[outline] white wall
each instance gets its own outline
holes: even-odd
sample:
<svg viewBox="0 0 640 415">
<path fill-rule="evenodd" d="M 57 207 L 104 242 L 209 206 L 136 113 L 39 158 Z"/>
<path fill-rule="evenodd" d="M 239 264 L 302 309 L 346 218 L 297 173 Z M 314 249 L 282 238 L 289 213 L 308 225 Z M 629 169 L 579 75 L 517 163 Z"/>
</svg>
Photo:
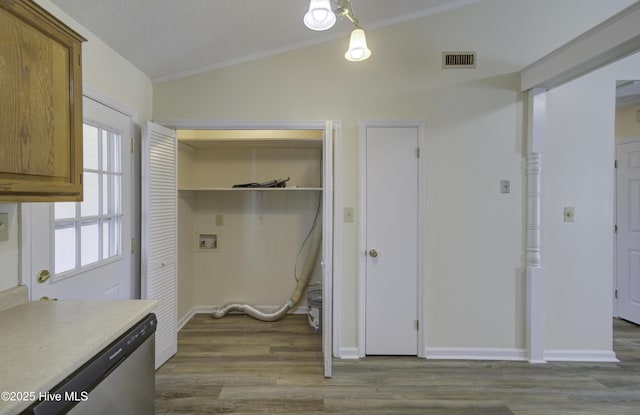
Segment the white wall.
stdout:
<svg viewBox="0 0 640 415">
<path fill-rule="evenodd" d="M 208 192 L 197 193 L 193 213 L 193 226 L 190 230 L 189 245 L 181 245 L 180 249 L 193 252 L 193 275 L 180 274 L 180 278 L 193 278 L 196 284 L 195 299 L 197 305 L 223 305 L 231 302 L 252 304 L 258 306 L 281 306 L 290 298 L 296 286 L 294 268 L 299 276 L 305 262 L 308 249 L 302 251 L 299 259 L 297 254 L 312 226 L 318 202 L 319 192 L 227 192 L 223 194 Z M 196 251 L 195 232 L 218 233 L 219 252 Z M 224 226 L 215 226 L 215 215 L 223 215 Z M 315 268 L 317 281 L 320 274 L 319 261 Z"/>
<path fill-rule="evenodd" d="M 84 85 L 105 96 L 138 112 L 138 118 L 142 120 L 149 119 L 152 113 L 152 85 L 150 79 L 129 62 L 99 39 L 68 16 L 48 0 L 36 0 L 36 2 L 62 21 L 87 38 L 88 42 L 83 43 L 83 81 Z M 18 285 L 22 279 L 19 273 L 19 228 L 17 218 L 17 205 L 13 204 L 0 205 L 0 211 L 8 211 L 12 221 L 10 225 L 11 233 L 9 242 L 0 242 L 0 259 L 3 266 L 0 275 L 0 289 L 8 288 Z"/>
<path fill-rule="evenodd" d="M 548 134 L 543 157 L 542 192 L 542 260 L 545 271 L 547 313 L 546 317 L 547 335 L 546 348 L 550 350 L 612 350 L 612 330 L 611 319 L 613 279 L 614 170 L 615 148 L 614 136 L 615 122 L 615 80 L 640 79 L 640 53 L 549 91 L 547 100 L 548 120 Z M 566 205 L 575 207 L 575 223 L 563 222 L 563 209 Z"/>
<path fill-rule="evenodd" d="M 610 295 L 612 287 L 613 173 L 614 148 L 613 143 L 614 83 L 597 82 L 596 75 L 590 75 L 550 91 L 548 95 L 548 134 L 543 159 L 542 192 L 542 263 L 545 270 L 547 313 L 547 349 L 584 349 L 586 345 L 603 350 L 611 349 L 611 308 Z M 563 217 L 563 206 L 575 207 L 575 223 L 564 223 Z"/>
</svg>

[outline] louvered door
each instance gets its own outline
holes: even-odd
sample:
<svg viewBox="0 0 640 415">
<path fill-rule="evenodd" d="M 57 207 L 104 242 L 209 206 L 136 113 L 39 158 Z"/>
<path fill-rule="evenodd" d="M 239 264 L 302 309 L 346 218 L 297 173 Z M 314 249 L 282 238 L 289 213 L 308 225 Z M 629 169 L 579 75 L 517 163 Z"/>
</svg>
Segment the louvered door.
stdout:
<svg viewBox="0 0 640 415">
<path fill-rule="evenodd" d="M 142 284 L 141 288 L 142 298 L 158 300 L 158 305 L 155 311 L 158 321 L 156 336 L 156 354 L 155 363 L 156 369 L 177 352 L 177 192 L 176 188 L 177 166 L 177 143 L 175 131 L 147 121 L 143 126 L 142 159 Z"/>
</svg>

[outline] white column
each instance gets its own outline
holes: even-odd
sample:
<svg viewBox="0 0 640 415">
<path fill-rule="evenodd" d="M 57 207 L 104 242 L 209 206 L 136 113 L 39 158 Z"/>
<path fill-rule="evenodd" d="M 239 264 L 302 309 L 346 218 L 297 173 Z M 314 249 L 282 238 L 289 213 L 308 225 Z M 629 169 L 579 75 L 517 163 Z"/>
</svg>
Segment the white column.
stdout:
<svg viewBox="0 0 640 415">
<path fill-rule="evenodd" d="M 526 273 L 526 343 L 529 363 L 544 363 L 545 335 L 545 305 L 544 272 L 542 267 L 541 244 L 541 186 L 542 156 L 545 136 L 546 110 L 546 90 L 534 88 L 528 91 L 528 127 L 527 150 L 527 218 Z"/>
</svg>

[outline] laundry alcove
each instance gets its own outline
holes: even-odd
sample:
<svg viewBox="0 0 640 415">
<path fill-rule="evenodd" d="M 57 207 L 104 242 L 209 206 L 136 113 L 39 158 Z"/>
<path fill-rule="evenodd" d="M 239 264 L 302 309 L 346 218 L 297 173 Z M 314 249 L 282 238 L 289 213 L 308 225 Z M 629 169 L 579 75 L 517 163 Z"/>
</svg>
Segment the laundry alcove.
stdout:
<svg viewBox="0 0 640 415">
<path fill-rule="evenodd" d="M 178 180 L 179 286 L 186 305 L 197 306 L 221 306 L 230 302 L 251 304 L 269 311 L 286 302 L 296 284 L 296 280 L 308 252 L 309 245 L 306 241 L 322 197 L 322 130 L 178 130 Z M 233 185 L 264 182 L 278 179 L 288 179 L 285 188 L 233 188 Z M 311 276 L 311 283 L 320 285 L 322 280 L 319 260 Z M 216 247 L 203 247 L 206 237 L 215 239 Z"/>
<path fill-rule="evenodd" d="M 330 377 L 333 348 L 333 214 L 333 139 L 339 136 L 340 126 L 331 121 L 287 125 L 282 129 L 187 129 L 179 122 L 163 122 L 174 130 L 148 121 L 143 131 L 143 188 L 142 237 L 143 291 L 146 297 L 158 299 L 167 346 L 162 348 L 162 362 L 176 352 L 175 333 L 196 314 L 209 314 L 229 303 L 239 303 L 261 308 L 266 314 L 277 310 L 307 313 L 304 295 L 290 311 L 294 291 L 312 241 L 320 248 L 310 274 L 310 283 L 322 288 L 322 345 L 325 376 Z M 235 184 L 271 181 L 275 179 L 286 179 L 286 187 L 270 188 L 233 188 Z M 321 225 L 321 238 L 309 238 L 314 222 Z"/>
</svg>

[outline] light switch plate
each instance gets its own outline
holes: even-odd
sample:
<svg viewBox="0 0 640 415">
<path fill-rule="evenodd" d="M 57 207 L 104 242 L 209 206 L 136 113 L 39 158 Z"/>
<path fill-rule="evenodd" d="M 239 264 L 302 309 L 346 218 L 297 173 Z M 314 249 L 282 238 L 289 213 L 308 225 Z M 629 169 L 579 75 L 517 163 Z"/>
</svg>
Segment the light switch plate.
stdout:
<svg viewBox="0 0 640 415">
<path fill-rule="evenodd" d="M 215 217 L 215 225 L 218 226 L 223 226 L 224 224 L 224 218 L 222 214 L 216 214 Z"/>
<path fill-rule="evenodd" d="M 510 193 L 510 180 L 501 180 L 500 183 L 500 189 L 501 193 Z"/>
<path fill-rule="evenodd" d="M 353 207 L 345 207 L 344 210 L 344 222 L 354 222 L 354 211 Z"/>
<path fill-rule="evenodd" d="M 8 226 L 9 228 L 8 219 L 8 213 L 0 213 L 0 241 L 8 241 Z"/>
<path fill-rule="evenodd" d="M 567 222 L 574 222 L 575 217 L 574 214 L 574 207 L 564 207 L 564 221 Z"/>
</svg>

